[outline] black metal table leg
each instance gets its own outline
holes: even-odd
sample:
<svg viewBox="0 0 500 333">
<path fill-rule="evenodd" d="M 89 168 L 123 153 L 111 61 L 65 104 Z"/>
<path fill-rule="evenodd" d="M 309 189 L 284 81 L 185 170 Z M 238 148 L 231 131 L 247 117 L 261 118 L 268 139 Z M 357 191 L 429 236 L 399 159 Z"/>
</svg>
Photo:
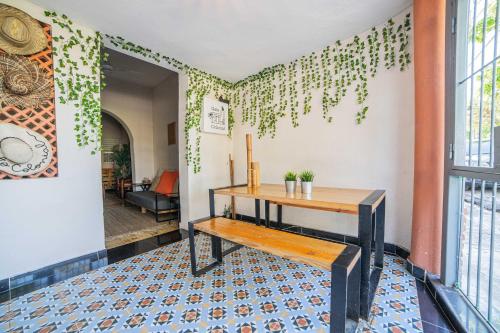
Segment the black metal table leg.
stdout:
<svg viewBox="0 0 500 333">
<path fill-rule="evenodd" d="M 255 223 L 260 226 L 260 199 L 255 199 Z"/>
<path fill-rule="evenodd" d="M 268 229 L 270 225 L 270 204 L 269 200 L 265 200 L 265 225 Z"/>
<path fill-rule="evenodd" d="M 365 319 L 367 319 L 370 312 L 370 297 L 369 293 L 370 287 L 370 263 L 372 239 L 372 209 L 371 205 L 365 205 L 361 204 L 359 207 L 359 221 L 358 230 L 359 244 L 361 248 L 361 286 L 360 290 L 361 316 Z"/>
<path fill-rule="evenodd" d="M 375 216 L 376 223 L 375 230 L 375 259 L 374 263 L 375 267 L 383 268 L 384 252 L 385 214 L 385 199 L 384 197 L 379 205 L 376 209 Z"/>
<path fill-rule="evenodd" d="M 282 229 L 282 205 L 277 204 L 277 227 L 278 229 Z"/>
<path fill-rule="evenodd" d="M 209 189 L 209 201 L 210 217 L 215 217 L 215 204 L 214 191 L 213 189 Z"/>
<path fill-rule="evenodd" d="M 209 201 L 210 217 L 215 217 L 215 204 L 214 191 L 213 189 L 209 189 Z M 217 249 L 214 242 L 212 240 L 211 245 L 211 252 L 212 258 L 217 258 Z"/>
<path fill-rule="evenodd" d="M 385 191 L 381 190 L 377 190 L 372 192 L 369 196 L 360 203 L 358 209 L 359 213 L 358 232 L 359 244 L 361 248 L 361 266 L 360 309 L 361 317 L 367 320 L 369 316 L 372 303 L 381 274 L 383 265 L 384 230 L 385 208 Z M 372 272 L 370 265 L 371 256 L 373 246 L 375 246 L 376 252 L 376 264 Z M 382 199 L 374 211 L 374 207 L 382 196 Z M 373 241 L 374 228 L 376 233 L 376 241 Z"/>
</svg>

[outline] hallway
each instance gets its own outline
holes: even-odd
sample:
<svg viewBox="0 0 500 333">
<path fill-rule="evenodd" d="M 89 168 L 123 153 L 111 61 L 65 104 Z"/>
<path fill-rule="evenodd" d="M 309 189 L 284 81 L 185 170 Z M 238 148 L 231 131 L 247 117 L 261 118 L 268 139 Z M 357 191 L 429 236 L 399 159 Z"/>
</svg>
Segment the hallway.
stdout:
<svg viewBox="0 0 500 333">
<path fill-rule="evenodd" d="M 104 221 L 106 240 L 106 250 L 130 243 L 135 242 L 179 229 L 178 221 L 174 221 L 158 223 L 155 220 L 154 214 L 150 212 L 142 213 L 140 208 L 123 202 L 113 193 L 108 193 L 104 200 Z"/>
</svg>

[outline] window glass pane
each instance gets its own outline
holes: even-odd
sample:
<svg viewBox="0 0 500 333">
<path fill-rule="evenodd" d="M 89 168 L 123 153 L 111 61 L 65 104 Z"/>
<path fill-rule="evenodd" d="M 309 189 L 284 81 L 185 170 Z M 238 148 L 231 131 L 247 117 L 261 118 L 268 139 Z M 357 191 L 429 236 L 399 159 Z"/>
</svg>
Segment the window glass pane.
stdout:
<svg viewBox="0 0 500 333">
<path fill-rule="evenodd" d="M 467 14 L 462 16 L 465 22 L 458 22 L 464 25 L 457 28 L 457 74 L 455 127 L 454 164 L 458 166 L 464 166 L 494 168 L 494 128 L 500 125 L 500 119 L 498 112 L 500 76 L 500 71 L 498 67 L 498 26 L 497 22 L 498 10 L 498 1 L 471 0 L 465 1 L 468 5 Z"/>
<path fill-rule="evenodd" d="M 461 218 L 460 225 L 460 235 L 458 263 L 459 270 L 457 286 L 485 318 L 490 318 L 493 326 L 500 330 L 500 288 L 494 288 L 500 285 L 500 199 L 497 193 L 498 189 L 497 183 L 478 179 L 462 178 L 463 189 Z"/>
<path fill-rule="evenodd" d="M 459 172 L 473 178 L 454 178 L 449 188 L 449 205 L 452 209 L 448 222 L 454 222 L 453 227 L 446 232 L 453 233 L 453 246 L 454 256 L 444 259 L 458 268 L 455 282 L 457 287 L 495 329 L 500 330 L 500 260 L 500 196 L 497 191 L 500 178 L 500 129 L 500 76 L 498 53 L 499 38 L 498 27 L 500 0 L 460 0 L 458 4 L 455 38 L 456 44 L 456 74 L 454 123 L 450 124 L 455 136 L 452 148 L 454 162 L 450 174 Z M 499 140 L 495 146 L 495 131 Z"/>
</svg>

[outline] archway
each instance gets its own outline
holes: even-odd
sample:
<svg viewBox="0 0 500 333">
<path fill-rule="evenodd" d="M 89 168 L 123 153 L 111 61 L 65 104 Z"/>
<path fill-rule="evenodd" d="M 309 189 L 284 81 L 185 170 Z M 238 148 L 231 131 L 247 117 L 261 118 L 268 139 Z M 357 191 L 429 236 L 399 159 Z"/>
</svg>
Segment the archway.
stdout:
<svg viewBox="0 0 500 333">
<path fill-rule="evenodd" d="M 112 112 L 108 110 L 102 109 L 101 111 L 103 116 L 102 123 L 104 127 L 105 117 L 109 117 L 121 127 L 126 135 L 128 143 L 130 150 L 131 165 L 131 169 L 132 179 L 135 179 L 135 168 L 134 147 L 133 136 L 131 131 L 124 121 L 119 117 Z M 103 129 L 103 144 L 105 144 L 104 139 L 104 128 Z M 105 147 L 103 145 L 103 151 Z"/>
</svg>

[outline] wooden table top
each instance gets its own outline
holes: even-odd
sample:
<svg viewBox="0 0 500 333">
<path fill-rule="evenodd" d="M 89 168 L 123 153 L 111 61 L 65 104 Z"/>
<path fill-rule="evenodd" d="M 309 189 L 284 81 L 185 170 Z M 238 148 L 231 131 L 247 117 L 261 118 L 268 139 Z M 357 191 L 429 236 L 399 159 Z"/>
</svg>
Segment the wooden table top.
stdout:
<svg viewBox="0 0 500 333">
<path fill-rule="evenodd" d="M 326 241 L 296 234 L 277 230 L 244 222 L 229 219 L 221 217 L 213 218 L 194 224 L 194 228 L 208 234 L 219 237 L 252 248 L 298 262 L 307 264 L 331 271 L 332 262 L 343 252 L 347 245 L 344 244 Z"/>
<path fill-rule="evenodd" d="M 298 191 L 294 193 L 286 193 L 285 184 L 280 185 L 276 184 L 262 184 L 258 187 L 236 186 L 213 190 L 215 194 L 258 199 L 267 200 L 273 203 L 278 204 L 305 208 L 323 210 L 358 215 L 359 211 L 359 204 L 369 196 L 374 193 L 374 190 L 318 187 L 313 186 L 313 192 L 309 195 L 305 195 Z M 385 192 L 371 205 L 374 210 L 385 196 Z"/>
</svg>

